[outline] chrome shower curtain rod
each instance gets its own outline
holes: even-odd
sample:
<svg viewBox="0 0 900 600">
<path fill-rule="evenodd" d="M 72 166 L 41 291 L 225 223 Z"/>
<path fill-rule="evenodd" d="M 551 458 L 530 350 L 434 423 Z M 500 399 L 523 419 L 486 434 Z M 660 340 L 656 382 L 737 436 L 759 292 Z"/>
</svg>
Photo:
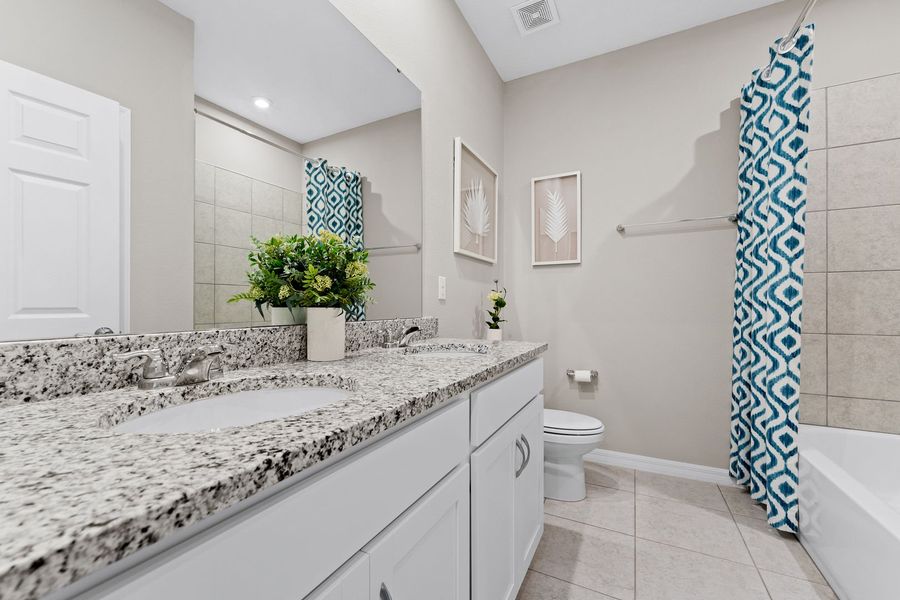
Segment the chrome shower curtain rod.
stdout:
<svg viewBox="0 0 900 600">
<path fill-rule="evenodd" d="M 811 11 L 817 2 L 817 0 L 808 0 L 788 34 L 782 40 L 780 47 L 783 51 L 787 49 L 793 41 Z"/>
</svg>

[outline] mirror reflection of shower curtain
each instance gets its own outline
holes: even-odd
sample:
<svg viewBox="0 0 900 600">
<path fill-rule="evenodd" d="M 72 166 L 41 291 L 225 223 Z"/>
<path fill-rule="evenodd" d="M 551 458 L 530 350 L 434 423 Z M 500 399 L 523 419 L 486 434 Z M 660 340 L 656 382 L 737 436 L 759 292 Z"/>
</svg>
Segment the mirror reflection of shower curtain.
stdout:
<svg viewBox="0 0 900 600">
<path fill-rule="evenodd" d="M 783 531 L 798 531 L 798 413 L 800 386 L 801 323 L 806 204 L 810 89 L 813 52 L 813 25 L 800 30 L 793 45 L 779 52 L 779 39 L 770 49 L 770 74 L 756 70 L 752 81 L 742 89 L 738 179 L 739 193 L 734 304 L 731 445 L 730 474 L 738 483 L 747 487 L 753 499 L 767 506 L 768 524 Z"/>
<path fill-rule="evenodd" d="M 361 249 L 363 245 L 363 215 L 361 175 L 357 172 L 348 170 L 343 167 L 330 167 L 325 159 L 305 162 L 306 181 L 307 223 L 309 233 L 318 234 L 326 230 L 341 236 L 345 242 L 358 244 Z M 365 306 L 360 303 L 351 307 L 347 312 L 347 321 L 365 321 Z"/>
</svg>

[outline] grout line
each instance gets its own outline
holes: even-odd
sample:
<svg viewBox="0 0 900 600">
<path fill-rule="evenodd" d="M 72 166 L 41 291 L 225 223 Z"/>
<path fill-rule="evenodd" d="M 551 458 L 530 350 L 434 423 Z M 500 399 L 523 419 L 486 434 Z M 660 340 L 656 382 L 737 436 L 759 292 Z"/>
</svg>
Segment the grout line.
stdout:
<svg viewBox="0 0 900 600">
<path fill-rule="evenodd" d="M 557 576 L 548 574 L 538 570 L 533 567 L 529 567 L 528 571 L 532 571 L 541 575 L 572 586 L 592 592 L 594 594 L 598 594 L 604 598 L 608 598 L 612 600 L 618 600 L 615 597 L 593 589 L 562 578 Z"/>
<path fill-rule="evenodd" d="M 770 599 L 772 600 L 772 595 L 767 586 L 753 555 L 736 519 L 735 514 L 720 488 L 718 488 L 728 508 L 729 513 L 736 528 L 743 545 L 746 550 L 749 557 L 766 592 Z"/>
<path fill-rule="evenodd" d="M 840 87 L 857 83 L 879 79 L 891 77 L 896 75 L 900 75 L 900 71 L 896 72 L 887 73 L 870 77 L 833 84 L 829 86 L 824 86 L 812 89 L 811 91 L 827 90 L 831 88 Z"/>
<path fill-rule="evenodd" d="M 900 137 L 892 137 L 851 143 L 832 146 L 829 146 L 827 142 L 827 128 L 826 131 L 826 146 L 823 148 L 818 148 L 810 151 L 828 150 L 846 148 L 859 146 L 875 144 L 900 140 Z M 826 112 L 827 114 L 827 107 Z"/>
<path fill-rule="evenodd" d="M 638 598 L 638 563 L 637 540 L 637 473 L 637 469 L 632 469 L 632 485 L 634 490 L 633 499 L 633 528 L 634 532 L 633 555 L 633 569 L 634 581 L 633 585 L 635 598 Z"/>
<path fill-rule="evenodd" d="M 829 208 L 821 210 L 806 211 L 809 213 L 836 212 L 843 212 L 855 210 L 866 210 L 895 207 L 900 205 L 900 202 L 887 202 L 889 203 L 880 204 L 857 206 L 841 207 Z"/>
</svg>

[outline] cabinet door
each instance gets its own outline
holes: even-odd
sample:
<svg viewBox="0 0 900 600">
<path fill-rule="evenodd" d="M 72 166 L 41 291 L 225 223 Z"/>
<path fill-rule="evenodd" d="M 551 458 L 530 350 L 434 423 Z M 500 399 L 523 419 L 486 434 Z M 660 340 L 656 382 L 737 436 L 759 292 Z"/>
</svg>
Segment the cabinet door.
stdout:
<svg viewBox="0 0 900 600">
<path fill-rule="evenodd" d="M 370 600 L 467 600 L 469 596 L 469 466 L 465 463 L 438 484 L 367 546 L 364 550 L 370 557 Z"/>
<path fill-rule="evenodd" d="M 511 600 L 515 598 L 518 586 L 518 568 L 515 548 L 516 528 L 516 473 L 524 462 L 525 457 L 514 420 L 498 431 L 471 456 L 472 476 L 471 508 L 472 512 L 472 600 Z"/>
<path fill-rule="evenodd" d="M 369 556 L 360 552 L 324 583 L 311 593 L 305 600 L 368 600 L 370 583 L 369 564 Z"/>
<path fill-rule="evenodd" d="M 543 533 L 544 520 L 543 507 L 544 496 L 543 491 L 543 396 L 538 396 L 515 417 L 515 427 L 527 452 L 527 462 L 521 469 L 515 483 L 515 558 L 517 565 L 517 589 L 523 580 L 532 560 Z"/>
</svg>

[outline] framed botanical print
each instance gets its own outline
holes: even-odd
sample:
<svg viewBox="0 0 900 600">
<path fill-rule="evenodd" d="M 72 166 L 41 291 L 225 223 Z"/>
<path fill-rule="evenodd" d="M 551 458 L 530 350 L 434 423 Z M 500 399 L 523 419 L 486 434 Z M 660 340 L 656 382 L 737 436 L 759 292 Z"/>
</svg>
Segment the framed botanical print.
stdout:
<svg viewBox="0 0 900 600">
<path fill-rule="evenodd" d="M 455 140 L 454 164 L 454 252 L 463 255 L 490 263 L 497 263 L 498 195 L 498 173 L 458 137 Z"/>
<path fill-rule="evenodd" d="M 581 171 L 576 171 L 532 179 L 531 213 L 532 227 L 532 266 L 551 265 L 576 264 L 581 262 L 582 229 L 581 218 Z"/>
</svg>

